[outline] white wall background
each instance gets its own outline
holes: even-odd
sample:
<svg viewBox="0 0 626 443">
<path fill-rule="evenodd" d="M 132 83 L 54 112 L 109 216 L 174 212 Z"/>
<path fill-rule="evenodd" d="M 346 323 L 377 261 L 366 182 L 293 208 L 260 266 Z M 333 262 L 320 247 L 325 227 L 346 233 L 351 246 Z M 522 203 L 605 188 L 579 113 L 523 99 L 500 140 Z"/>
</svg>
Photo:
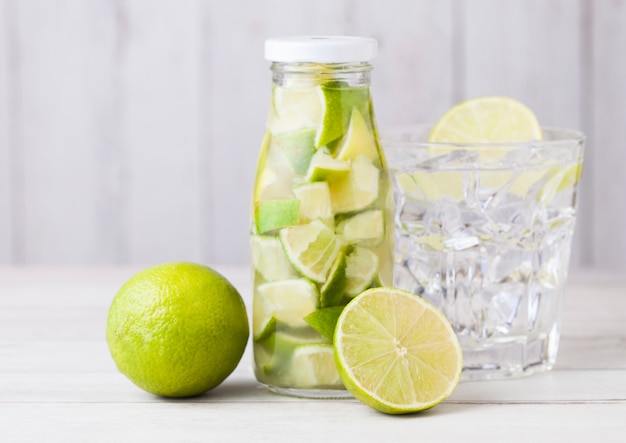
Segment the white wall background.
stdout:
<svg viewBox="0 0 626 443">
<path fill-rule="evenodd" d="M 433 121 L 456 101 L 479 95 L 502 94 L 518 98 L 535 110 L 542 124 L 578 128 L 589 134 L 574 252 L 574 266 L 626 270 L 626 0 L 293 0 L 289 1 L 147 0 L 0 0 L 0 265 L 150 263 L 185 259 L 218 264 L 244 264 L 248 262 L 248 221 L 253 175 L 269 102 L 270 84 L 269 64 L 263 59 L 263 42 L 266 37 L 297 34 L 348 34 L 374 36 L 380 43 L 373 76 L 373 91 L 379 124 Z"/>
</svg>

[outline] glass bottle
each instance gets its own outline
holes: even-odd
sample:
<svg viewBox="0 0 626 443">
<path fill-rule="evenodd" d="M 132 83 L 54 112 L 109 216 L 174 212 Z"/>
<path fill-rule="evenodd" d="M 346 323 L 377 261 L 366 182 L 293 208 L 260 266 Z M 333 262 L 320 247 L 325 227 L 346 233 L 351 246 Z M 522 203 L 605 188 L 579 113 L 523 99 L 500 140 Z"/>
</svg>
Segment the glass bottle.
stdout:
<svg viewBox="0 0 626 443">
<path fill-rule="evenodd" d="M 253 200 L 253 219 L 251 225 L 251 246 L 254 271 L 253 326 L 255 373 L 258 380 L 275 392 L 306 397 L 348 397 L 334 364 L 332 341 L 334 326 L 343 307 L 366 288 L 392 285 L 393 219 L 393 200 L 386 161 L 379 142 L 370 92 L 370 61 L 376 56 L 377 44 L 372 38 L 343 37 L 293 37 L 267 40 L 265 47 L 266 59 L 271 61 L 273 85 L 267 126 L 258 162 Z"/>
</svg>

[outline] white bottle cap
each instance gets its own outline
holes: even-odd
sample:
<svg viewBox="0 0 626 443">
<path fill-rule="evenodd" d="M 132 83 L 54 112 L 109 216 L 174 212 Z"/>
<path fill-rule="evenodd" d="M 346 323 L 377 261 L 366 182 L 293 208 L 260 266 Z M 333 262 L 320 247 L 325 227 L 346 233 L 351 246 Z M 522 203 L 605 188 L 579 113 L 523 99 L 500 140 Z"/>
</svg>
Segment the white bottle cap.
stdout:
<svg viewBox="0 0 626 443">
<path fill-rule="evenodd" d="M 272 38 L 265 41 L 265 58 L 270 61 L 291 63 L 298 62 L 327 63 L 369 62 L 377 56 L 377 42 L 374 38 L 342 36 L 297 36 L 295 37 Z"/>
</svg>

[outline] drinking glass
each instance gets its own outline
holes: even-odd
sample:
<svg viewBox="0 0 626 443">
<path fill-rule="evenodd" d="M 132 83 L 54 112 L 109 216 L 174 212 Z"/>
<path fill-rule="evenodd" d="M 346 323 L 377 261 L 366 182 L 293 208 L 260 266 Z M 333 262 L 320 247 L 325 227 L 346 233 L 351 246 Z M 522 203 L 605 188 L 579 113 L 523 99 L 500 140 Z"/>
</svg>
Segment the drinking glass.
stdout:
<svg viewBox="0 0 626 443">
<path fill-rule="evenodd" d="M 560 315 L 574 229 L 585 138 L 582 133 L 566 129 L 543 128 L 543 140 L 520 143 L 447 144 L 427 142 L 429 126 L 386 128 L 380 135 L 388 159 L 394 186 L 395 216 L 394 285 L 417 294 L 439 307 L 450 321 L 462 345 L 464 358 L 463 379 L 487 379 L 513 377 L 551 369 L 556 361 L 560 332 Z"/>
</svg>

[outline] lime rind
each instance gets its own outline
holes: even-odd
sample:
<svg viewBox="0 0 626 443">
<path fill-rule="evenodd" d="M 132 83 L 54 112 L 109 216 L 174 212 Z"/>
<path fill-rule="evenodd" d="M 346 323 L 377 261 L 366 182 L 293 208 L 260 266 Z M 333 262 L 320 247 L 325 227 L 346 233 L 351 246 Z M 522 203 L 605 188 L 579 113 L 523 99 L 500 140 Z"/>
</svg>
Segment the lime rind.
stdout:
<svg viewBox="0 0 626 443">
<path fill-rule="evenodd" d="M 323 308 L 336 305 L 340 303 L 342 299 L 346 284 L 346 250 L 344 248 L 339 255 L 333 264 L 326 280 L 322 285 L 320 289 L 320 306 Z"/>
<path fill-rule="evenodd" d="M 348 174 L 350 170 L 350 163 L 347 161 L 341 161 L 333 158 L 328 149 L 322 146 L 313 156 L 309 164 L 309 168 L 306 174 L 306 178 L 308 182 L 327 181 L 332 181 Z"/>
<path fill-rule="evenodd" d="M 268 233 L 288 226 L 292 226 L 297 224 L 299 219 L 299 211 L 300 201 L 297 199 L 284 199 L 282 200 L 264 200 L 257 203 L 256 212 L 255 216 L 257 233 L 262 234 Z"/>
<path fill-rule="evenodd" d="M 288 161 L 295 173 L 301 176 L 306 174 L 312 157 L 316 151 L 314 144 L 316 130 L 312 128 L 303 128 L 295 131 L 273 134 L 271 138 L 271 149 L 275 148 L 283 154 Z"/>
</svg>

